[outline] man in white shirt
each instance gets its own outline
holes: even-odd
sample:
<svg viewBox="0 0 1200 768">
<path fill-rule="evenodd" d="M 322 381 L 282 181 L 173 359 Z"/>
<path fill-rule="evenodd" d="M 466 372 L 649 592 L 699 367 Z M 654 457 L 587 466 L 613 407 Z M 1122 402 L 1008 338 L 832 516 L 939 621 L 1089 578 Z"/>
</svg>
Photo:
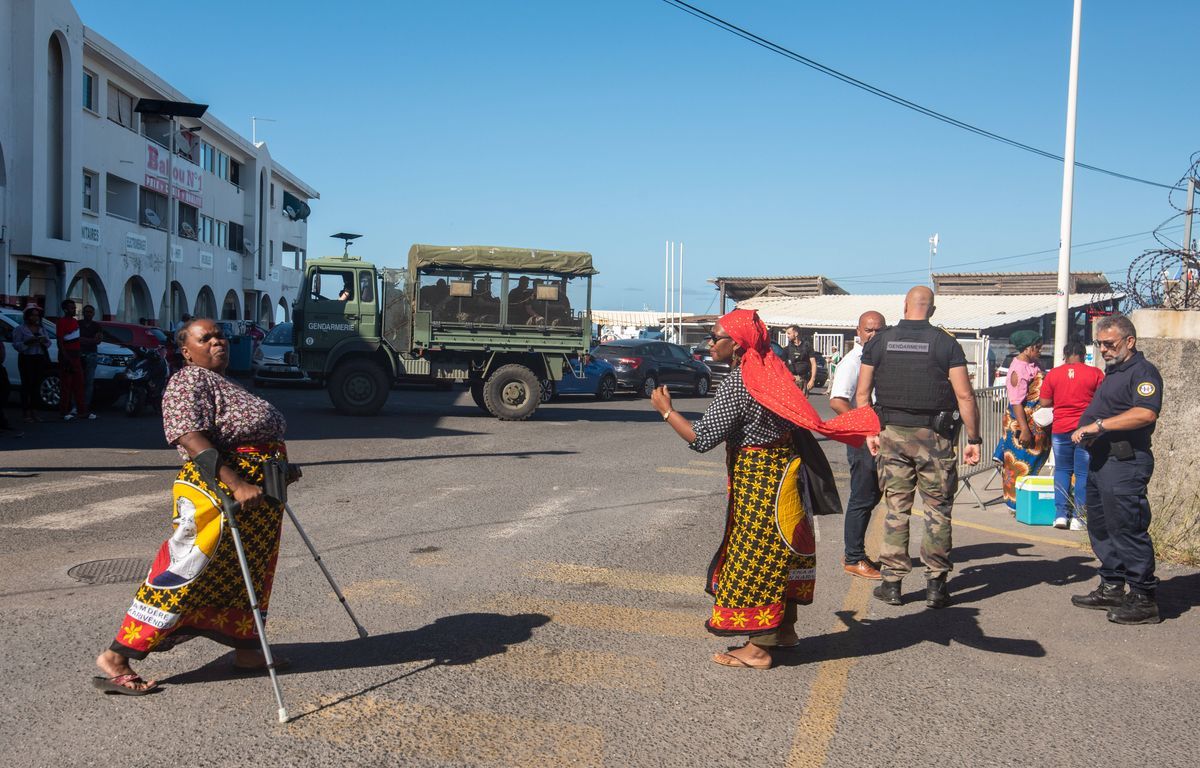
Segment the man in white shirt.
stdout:
<svg viewBox="0 0 1200 768">
<path fill-rule="evenodd" d="M 865 534 L 873 510 L 881 498 L 875 460 L 865 444 L 858 448 L 847 446 L 847 456 L 850 469 L 850 494 L 847 504 L 844 525 L 844 570 L 853 575 L 878 581 L 882 576 L 877 567 L 867 558 L 865 550 Z M 883 315 L 875 311 L 866 311 L 859 317 L 854 348 L 839 362 L 829 391 L 831 409 L 840 414 L 867 403 L 855 403 L 863 346 L 878 332 L 887 327 Z"/>
</svg>

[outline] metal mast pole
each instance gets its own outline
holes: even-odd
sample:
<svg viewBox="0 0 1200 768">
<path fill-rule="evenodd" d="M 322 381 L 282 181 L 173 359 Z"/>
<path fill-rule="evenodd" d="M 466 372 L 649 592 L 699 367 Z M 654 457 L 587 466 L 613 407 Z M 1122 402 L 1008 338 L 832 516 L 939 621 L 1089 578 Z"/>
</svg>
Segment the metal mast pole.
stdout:
<svg viewBox="0 0 1200 768">
<path fill-rule="evenodd" d="M 1070 275 L 1070 260 L 1072 225 L 1073 186 L 1075 159 L 1076 120 L 1082 0 L 1074 0 L 1067 109 L 1061 213 L 1060 218 L 1060 241 L 1057 288 L 1057 304 L 1055 317 L 1054 358 L 1055 365 L 1063 364 L 1063 348 L 1068 339 Z"/>
<path fill-rule="evenodd" d="M 678 318 L 676 338 L 676 344 L 683 344 L 683 332 L 682 328 L 683 322 L 683 285 L 684 263 L 684 245 L 681 241 L 679 248 L 679 274 L 678 297 Z"/>
<path fill-rule="evenodd" d="M 170 333 L 175 320 L 175 297 L 173 289 L 173 265 L 172 238 L 175 225 L 175 208 L 173 204 L 173 159 L 175 152 L 175 135 L 177 127 L 175 117 L 171 115 L 170 120 L 169 154 L 167 167 L 168 179 L 168 225 L 166 243 L 166 261 L 165 270 L 168 312 L 165 332 Z"/>
<path fill-rule="evenodd" d="M 662 324 L 664 328 L 669 310 L 669 283 L 670 245 L 669 241 L 664 241 L 664 300 L 662 318 Z"/>
</svg>

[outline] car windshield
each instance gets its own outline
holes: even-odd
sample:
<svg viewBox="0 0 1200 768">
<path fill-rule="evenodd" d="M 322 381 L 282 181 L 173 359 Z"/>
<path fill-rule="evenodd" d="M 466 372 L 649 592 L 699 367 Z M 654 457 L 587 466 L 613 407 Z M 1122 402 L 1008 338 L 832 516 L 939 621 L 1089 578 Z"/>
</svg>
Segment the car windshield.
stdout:
<svg viewBox="0 0 1200 768">
<path fill-rule="evenodd" d="M 290 345 L 292 342 L 292 323 L 281 323 L 269 331 L 263 340 L 263 343 L 275 345 Z"/>
<path fill-rule="evenodd" d="M 155 328 L 148 328 L 148 334 L 158 341 L 161 344 L 166 344 L 167 340 L 167 336 L 161 329 Z"/>
</svg>

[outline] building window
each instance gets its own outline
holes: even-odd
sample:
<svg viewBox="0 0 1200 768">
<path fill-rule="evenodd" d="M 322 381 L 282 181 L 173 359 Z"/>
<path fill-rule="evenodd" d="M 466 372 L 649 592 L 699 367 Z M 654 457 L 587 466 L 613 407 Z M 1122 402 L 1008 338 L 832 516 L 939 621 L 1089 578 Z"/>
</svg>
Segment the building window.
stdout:
<svg viewBox="0 0 1200 768">
<path fill-rule="evenodd" d="M 229 158 L 225 153 L 218 151 L 217 156 L 217 176 L 223 179 L 228 179 L 229 171 L 228 166 Z"/>
<path fill-rule="evenodd" d="M 168 216 L 167 197 L 155 191 L 144 187 L 140 187 L 140 221 L 142 225 L 166 231 L 168 224 Z"/>
<path fill-rule="evenodd" d="M 209 244 L 213 244 L 215 240 L 215 224 L 212 218 L 204 215 L 200 215 L 199 240 L 204 243 Z"/>
<path fill-rule="evenodd" d="M 130 221 L 139 221 L 138 208 L 138 186 L 132 182 L 111 174 L 106 174 L 106 214 Z"/>
<path fill-rule="evenodd" d="M 271 182 L 269 189 L 269 202 L 270 208 L 274 209 L 276 206 L 275 189 L 275 185 Z"/>
<path fill-rule="evenodd" d="M 230 157 L 229 164 L 229 181 L 236 186 L 240 187 L 241 185 L 240 177 L 242 164 Z"/>
<path fill-rule="evenodd" d="M 82 85 L 82 106 L 93 113 L 97 113 L 97 102 L 98 96 L 97 91 L 98 81 L 95 74 L 85 69 L 83 70 Z"/>
<path fill-rule="evenodd" d="M 178 209 L 179 220 L 178 227 L 178 234 L 182 237 L 189 239 L 196 240 L 199 235 L 199 216 L 198 209 L 182 202 L 178 202 Z"/>
<path fill-rule="evenodd" d="M 244 248 L 244 229 L 243 225 L 233 222 L 229 222 L 228 227 L 228 244 L 229 250 L 241 253 Z"/>
<path fill-rule="evenodd" d="M 201 142 L 200 166 L 205 170 L 213 173 L 215 168 L 214 159 L 214 148 L 206 142 Z"/>
<path fill-rule="evenodd" d="M 99 183 L 98 174 L 85 170 L 83 172 L 83 191 L 82 202 L 84 211 L 94 214 L 98 214 L 99 210 Z"/>
<path fill-rule="evenodd" d="M 134 101 L 131 95 L 110 82 L 108 86 L 108 94 L 107 115 L 108 119 L 131 130 L 136 130 L 133 108 Z"/>
<path fill-rule="evenodd" d="M 148 114 L 143 114 L 141 124 L 142 134 L 147 138 L 165 147 L 170 148 L 170 137 L 172 126 L 172 120 L 164 115 Z"/>
<path fill-rule="evenodd" d="M 228 226 L 226 222 L 220 221 L 215 221 L 215 239 L 213 244 L 220 247 L 228 249 L 229 242 L 228 237 Z"/>
</svg>

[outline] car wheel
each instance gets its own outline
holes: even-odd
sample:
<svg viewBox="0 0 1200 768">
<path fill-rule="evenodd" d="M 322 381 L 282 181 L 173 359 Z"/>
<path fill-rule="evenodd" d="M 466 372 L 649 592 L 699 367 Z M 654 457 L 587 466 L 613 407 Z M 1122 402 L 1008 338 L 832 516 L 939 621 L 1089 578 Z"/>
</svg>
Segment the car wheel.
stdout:
<svg viewBox="0 0 1200 768">
<path fill-rule="evenodd" d="M 43 378 L 38 390 L 39 399 L 43 407 L 50 409 L 57 409 L 61 402 L 61 386 L 59 377 L 57 373 L 50 373 Z"/>
<path fill-rule="evenodd" d="M 542 379 L 540 382 L 540 403 L 549 403 L 556 397 L 556 386 L 552 379 Z"/>
<path fill-rule="evenodd" d="M 658 383 L 656 379 L 653 375 L 647 375 L 642 384 L 641 393 L 644 397 L 649 398 L 657 387 Z"/>
<path fill-rule="evenodd" d="M 694 390 L 694 394 L 699 397 L 704 397 L 708 395 L 710 387 L 710 382 L 709 378 L 705 376 L 701 376 L 697 380 Z"/>
<path fill-rule="evenodd" d="M 390 389 L 389 376 L 378 364 L 368 359 L 359 358 L 348 361 L 339 365 L 330 377 L 328 390 L 333 403 L 340 412 L 349 415 L 373 415 L 382 408 L 388 397 Z"/>
<path fill-rule="evenodd" d="M 499 367 L 485 382 L 483 390 L 484 401 L 489 411 L 501 420 L 526 420 L 531 416 L 541 402 L 541 386 L 539 378 L 528 367 L 518 364 L 509 364 Z"/>
<path fill-rule="evenodd" d="M 614 398 L 617 384 L 615 378 L 611 376 L 605 376 L 600 380 L 596 394 L 596 398 L 601 401 L 610 401 Z"/>
</svg>

